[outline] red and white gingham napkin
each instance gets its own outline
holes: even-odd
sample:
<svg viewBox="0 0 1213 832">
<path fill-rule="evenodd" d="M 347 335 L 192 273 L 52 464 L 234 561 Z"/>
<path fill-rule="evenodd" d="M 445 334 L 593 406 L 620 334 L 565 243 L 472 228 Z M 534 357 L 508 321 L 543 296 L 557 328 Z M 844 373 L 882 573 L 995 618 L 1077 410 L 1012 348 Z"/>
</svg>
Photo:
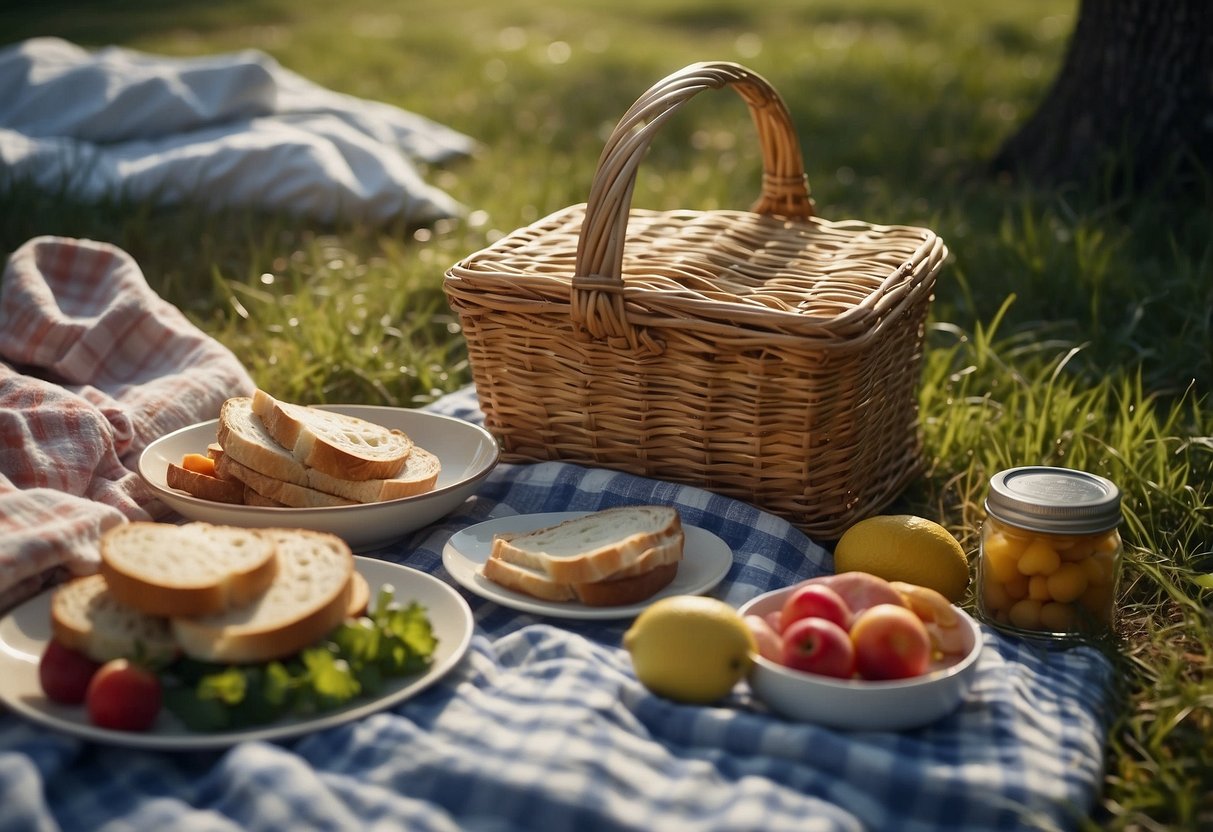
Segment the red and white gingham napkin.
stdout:
<svg viewBox="0 0 1213 832">
<path fill-rule="evenodd" d="M 97 570 L 99 537 L 104 530 L 122 522 L 155 518 L 165 512 L 133 470 L 145 445 L 174 429 L 215 417 L 227 397 L 250 394 L 255 385 L 234 354 L 190 323 L 180 311 L 152 291 L 132 256 L 110 244 L 59 237 L 38 237 L 12 253 L 0 283 L 0 611 L 69 574 L 86 574 Z"/>
</svg>

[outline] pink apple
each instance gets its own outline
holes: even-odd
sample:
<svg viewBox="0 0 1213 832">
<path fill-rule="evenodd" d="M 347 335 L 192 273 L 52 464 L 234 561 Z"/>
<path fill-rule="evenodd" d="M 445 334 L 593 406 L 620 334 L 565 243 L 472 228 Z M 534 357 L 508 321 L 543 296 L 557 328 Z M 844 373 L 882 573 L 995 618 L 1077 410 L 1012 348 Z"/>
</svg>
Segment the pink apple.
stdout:
<svg viewBox="0 0 1213 832">
<path fill-rule="evenodd" d="M 766 619 L 758 615 L 746 615 L 743 620 L 754 636 L 758 647 L 758 651 L 761 656 L 775 662 L 782 662 L 782 642 L 780 636 L 771 626 Z"/>
<path fill-rule="evenodd" d="M 800 619 L 814 617 L 828 620 L 845 630 L 849 629 L 852 616 L 850 608 L 844 599 L 826 584 L 820 583 L 808 583 L 797 586 L 788 596 L 780 613 L 780 632 L 786 631 L 791 624 Z"/>
<path fill-rule="evenodd" d="M 882 680 L 911 678 L 922 674 L 927 670 L 931 657 L 931 645 L 929 636 L 924 624 L 914 613 L 905 607 L 891 604 L 878 604 L 859 614 L 853 622 L 850 634 L 855 656 L 855 667 L 861 677 L 870 680 Z"/>
<path fill-rule="evenodd" d="M 773 611 L 766 613 L 764 617 L 766 622 L 776 633 L 780 633 L 782 629 L 780 625 L 780 620 L 781 610 L 773 610 Z"/>
<path fill-rule="evenodd" d="M 823 618 L 803 618 L 793 622 L 782 634 L 783 650 L 783 664 L 788 668 L 836 678 L 848 678 L 853 675 L 855 658 L 853 646 L 846 630 L 833 622 Z"/>
<path fill-rule="evenodd" d="M 804 582 L 810 584 L 824 584 L 838 594 L 847 604 L 853 616 L 857 616 L 863 611 L 875 605 L 884 603 L 902 606 L 907 606 L 903 597 L 884 579 L 868 573 L 853 571 L 817 577 Z"/>
</svg>

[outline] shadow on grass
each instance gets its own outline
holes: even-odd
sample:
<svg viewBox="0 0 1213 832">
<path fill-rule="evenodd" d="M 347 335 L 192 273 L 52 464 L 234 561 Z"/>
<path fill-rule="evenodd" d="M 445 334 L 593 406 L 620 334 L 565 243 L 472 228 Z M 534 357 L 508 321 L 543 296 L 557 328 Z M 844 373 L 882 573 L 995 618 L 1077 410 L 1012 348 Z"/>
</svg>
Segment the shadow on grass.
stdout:
<svg viewBox="0 0 1213 832">
<path fill-rule="evenodd" d="M 282 19 L 285 7 L 276 0 L 175 0 L 169 4 L 144 0 L 108 0 L 101 2 L 86 0 L 41 0 L 26 4 L 6 3 L 0 13 L 0 44 L 13 43 L 33 37 L 52 35 L 89 47 L 132 43 L 142 38 L 174 30 L 210 31 L 232 26 L 233 9 L 238 9 L 240 18 L 246 25 L 269 24 Z"/>
</svg>

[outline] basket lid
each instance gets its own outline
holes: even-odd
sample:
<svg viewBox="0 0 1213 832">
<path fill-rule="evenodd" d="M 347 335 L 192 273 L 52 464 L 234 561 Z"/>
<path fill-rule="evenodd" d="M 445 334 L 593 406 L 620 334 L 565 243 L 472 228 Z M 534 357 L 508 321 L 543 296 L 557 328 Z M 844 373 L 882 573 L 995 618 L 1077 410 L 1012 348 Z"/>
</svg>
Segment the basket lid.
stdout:
<svg viewBox="0 0 1213 832">
<path fill-rule="evenodd" d="M 804 337 L 850 339 L 863 334 L 913 300 L 929 296 L 948 249 L 931 229 L 812 218 L 794 219 L 738 210 L 697 211 L 633 209 L 629 213 L 620 274 L 623 295 L 639 323 L 686 318 Z M 467 291 L 517 295 L 521 301 L 567 303 L 577 275 L 577 250 L 586 208 L 584 204 L 563 209 L 507 236 L 460 262 L 447 275 Z"/>
<path fill-rule="evenodd" d="M 855 340 L 866 340 L 890 319 L 915 317 L 901 314 L 910 304 L 925 308 L 947 249 L 930 229 L 852 221 L 829 222 L 816 217 L 791 116 L 779 95 L 762 76 L 730 61 L 691 64 L 654 85 L 623 115 L 605 144 L 586 203 L 559 212 L 511 234 L 447 271 L 447 295 L 479 293 L 500 304 L 512 295 L 522 304 L 568 302 L 575 328 L 593 338 L 637 344 L 646 340 L 636 329 L 692 322 L 696 328 L 720 327 L 786 335 L 850 348 Z M 733 88 L 749 106 L 764 160 L 761 192 L 751 211 L 651 211 L 631 207 L 638 167 L 657 131 L 680 106 L 705 89 Z"/>
</svg>

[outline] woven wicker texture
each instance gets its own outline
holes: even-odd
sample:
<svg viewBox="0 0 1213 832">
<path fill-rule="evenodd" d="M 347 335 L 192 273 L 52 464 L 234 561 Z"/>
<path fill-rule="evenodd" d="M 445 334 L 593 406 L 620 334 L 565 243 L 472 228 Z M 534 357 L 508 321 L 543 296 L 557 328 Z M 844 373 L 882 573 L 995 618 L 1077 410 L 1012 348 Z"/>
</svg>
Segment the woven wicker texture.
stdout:
<svg viewBox="0 0 1213 832">
<path fill-rule="evenodd" d="M 563 460 L 703 486 L 780 514 L 819 539 L 836 539 L 849 524 L 886 506 L 919 469 L 917 392 L 924 327 L 935 279 L 947 250 L 929 229 L 816 219 L 796 135 L 784 103 L 766 80 L 736 63 L 701 63 L 684 68 L 651 87 L 622 118 L 604 148 L 586 204 L 572 206 L 513 233 L 450 268 L 443 286 L 461 322 L 486 426 L 501 442 L 505 462 Z M 749 107 L 761 145 L 764 169 L 760 196 L 751 211 L 650 211 L 630 208 L 638 165 L 662 122 L 698 92 L 726 87 L 738 91 Z"/>
</svg>

